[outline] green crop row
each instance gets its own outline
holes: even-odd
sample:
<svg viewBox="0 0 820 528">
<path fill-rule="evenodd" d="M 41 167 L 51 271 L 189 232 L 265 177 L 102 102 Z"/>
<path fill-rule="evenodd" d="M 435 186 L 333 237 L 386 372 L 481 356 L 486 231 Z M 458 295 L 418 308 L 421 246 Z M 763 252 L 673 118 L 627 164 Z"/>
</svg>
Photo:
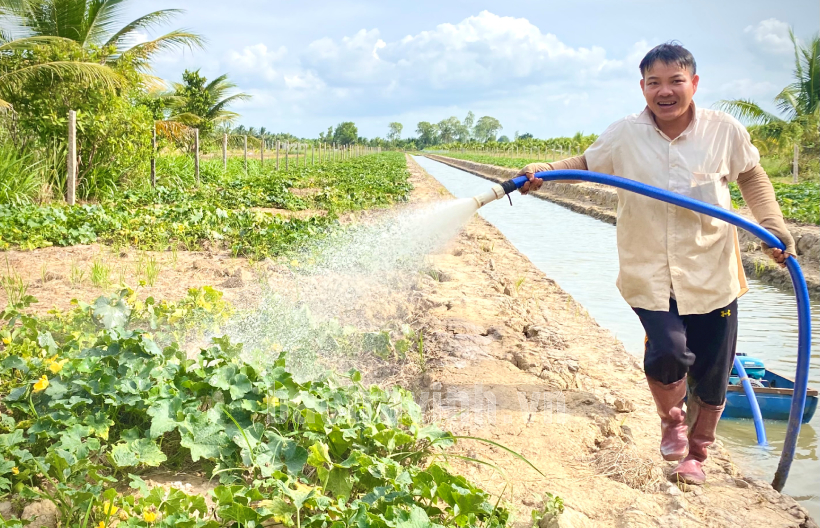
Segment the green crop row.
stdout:
<svg viewBox="0 0 820 528">
<path fill-rule="evenodd" d="M 422 410 L 407 390 L 363 386 L 359 372 L 298 382 L 285 365 L 286 353 L 260 363 L 247 360 L 241 346 L 217 337 L 192 360 L 173 339 L 183 321 L 222 322 L 228 312 L 217 291 L 194 290 L 180 303 L 138 301 L 131 291 L 43 319 L 20 312 L 31 299 L 3 311 L 0 383 L 3 411 L 0 421 L 0 500 L 11 496 L 16 509 L 31 501 L 50 500 L 56 505 L 61 526 L 191 527 L 196 528 L 280 526 L 321 527 L 505 526 L 509 513 L 480 488 L 445 468 L 446 451 L 458 438 L 422 420 Z M 216 484 L 211 494 L 216 512 L 209 511 L 204 497 L 178 489 L 149 488 L 140 475 L 154 470 L 200 472 Z M 22 521 L 0 519 L 0 526 L 23 526 Z"/>
<path fill-rule="evenodd" d="M 803 180 L 797 184 L 778 182 L 773 182 L 777 200 L 786 218 L 792 220 L 816 225 L 820 224 L 820 185 L 817 180 Z M 521 158 L 511 158 L 471 154 L 447 153 L 446 156 L 485 164 L 511 168 L 521 168 L 530 163 L 545 163 L 544 160 Z M 733 203 L 737 206 L 743 206 L 745 203 L 736 185 L 730 185 Z"/>
<path fill-rule="evenodd" d="M 223 171 L 220 160 L 203 163 L 199 186 L 194 183 L 185 167 L 173 167 L 174 162 L 184 165 L 185 159 L 165 161 L 170 167 L 160 167 L 172 175 L 163 178 L 163 184 L 154 189 L 148 186 L 128 190 L 94 204 L 87 204 L 70 207 L 63 204 L 0 206 L 0 249 L 16 248 L 29 249 L 100 242 L 109 244 L 132 245 L 143 249 L 162 250 L 174 247 L 190 250 L 216 246 L 230 248 L 235 255 L 263 258 L 293 249 L 325 233 L 336 224 L 336 215 L 347 211 L 383 206 L 405 200 L 411 189 L 403 156 L 397 153 L 387 153 L 338 162 L 278 171 L 252 163 L 247 174 L 229 170 L 242 162 L 233 159 L 228 171 Z M 316 209 L 327 214 L 300 219 L 287 218 L 253 210 L 252 207 L 271 207 L 291 210 Z M 315 191 L 310 197 L 300 197 L 289 191 L 293 188 L 310 188 Z"/>
</svg>

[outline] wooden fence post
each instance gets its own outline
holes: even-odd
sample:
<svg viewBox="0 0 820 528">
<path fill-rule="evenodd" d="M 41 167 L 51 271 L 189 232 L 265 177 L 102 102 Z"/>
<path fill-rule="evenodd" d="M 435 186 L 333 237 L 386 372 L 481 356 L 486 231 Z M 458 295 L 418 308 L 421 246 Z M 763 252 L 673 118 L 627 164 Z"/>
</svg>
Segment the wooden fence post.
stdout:
<svg viewBox="0 0 820 528">
<path fill-rule="evenodd" d="M 261 140 L 260 153 L 260 165 L 264 165 L 265 142 L 264 136 Z"/>
<path fill-rule="evenodd" d="M 246 173 L 248 169 L 248 160 L 247 139 L 247 135 L 243 135 L 244 163 L 244 169 Z"/>
<path fill-rule="evenodd" d="M 156 122 L 154 122 L 152 129 L 152 149 L 150 163 L 150 170 L 151 184 L 152 188 L 156 188 L 156 152 L 157 148 L 156 129 Z"/>
<path fill-rule="evenodd" d="M 197 185 L 201 184 L 200 183 L 200 154 L 199 133 L 199 129 L 195 127 L 194 131 L 195 133 L 194 137 L 195 157 L 195 176 Z"/>
<path fill-rule="evenodd" d="M 227 170 L 227 155 L 228 139 L 228 135 L 226 132 L 223 136 L 222 146 L 223 168 L 225 170 Z"/>
<path fill-rule="evenodd" d="M 285 141 L 285 169 L 289 171 L 289 141 Z"/>
<path fill-rule="evenodd" d="M 315 144 L 313 143 L 311 143 L 311 165 L 315 165 Z"/>
<path fill-rule="evenodd" d="M 795 142 L 794 146 L 793 169 L 793 183 L 799 183 L 798 166 L 799 154 L 799 145 Z"/>
<path fill-rule="evenodd" d="M 66 198 L 68 205 L 75 205 L 77 165 L 76 152 L 76 112 L 70 109 L 68 117 L 68 134 L 67 157 L 67 184 L 66 188 L 67 192 Z"/>
<path fill-rule="evenodd" d="M 295 165 L 298 169 L 299 163 L 300 145 L 297 141 L 296 146 L 296 152 Z"/>
<path fill-rule="evenodd" d="M 280 147 L 280 142 L 278 139 L 276 142 L 276 169 L 278 172 L 280 165 L 279 166 Z"/>
</svg>

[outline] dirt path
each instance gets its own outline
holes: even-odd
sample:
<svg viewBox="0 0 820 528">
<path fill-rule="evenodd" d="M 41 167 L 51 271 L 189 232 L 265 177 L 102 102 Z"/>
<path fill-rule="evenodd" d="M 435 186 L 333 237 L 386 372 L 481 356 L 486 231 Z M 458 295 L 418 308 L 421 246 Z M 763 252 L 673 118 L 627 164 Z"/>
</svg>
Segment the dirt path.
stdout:
<svg viewBox="0 0 820 528">
<path fill-rule="evenodd" d="M 577 212 L 614 224 L 616 219 L 617 193 L 613 188 L 591 183 L 572 184 L 550 183 L 532 195 L 539 198 L 551 201 Z M 759 240 L 743 230 L 738 230 L 743 265 L 748 274 L 766 283 L 788 291 L 792 291 L 791 277 L 787 271 L 775 265 L 761 250 Z M 818 265 L 820 258 L 820 234 L 817 227 L 788 222 L 788 227 L 797 243 L 798 259 L 806 279 L 811 299 L 820 299 L 820 269 Z M 517 171 L 513 169 L 434 155 L 428 155 L 427 157 L 495 182 L 504 181 L 516 175 Z M 753 221 L 752 213 L 745 207 L 737 212 Z"/>
<path fill-rule="evenodd" d="M 430 259 L 445 281 L 428 280 L 417 294 L 415 325 L 424 330 L 427 368 L 417 389 L 431 416 L 444 420 L 444 426 L 458 434 L 492 440 L 524 455 L 544 476 L 496 446 L 470 440 L 460 441 L 457 451 L 463 455 L 491 462 L 504 469 L 504 475 L 482 464 L 452 461 L 465 474 L 512 503 L 519 526 L 529 526 L 531 510 L 539 505 L 547 491 L 563 497 L 567 508 L 562 526 L 640 527 L 649 526 L 817 526 L 793 499 L 775 492 L 767 483 L 742 477 L 724 449 L 713 447 L 706 468 L 708 485 L 683 491 L 664 479 L 673 466 L 658 455 L 659 424 L 640 364 L 611 333 L 599 327 L 583 308 L 523 256 L 491 225 L 476 216 L 448 250 Z M 439 196 L 440 185 L 408 156 L 408 161 L 417 195 Z"/>
</svg>

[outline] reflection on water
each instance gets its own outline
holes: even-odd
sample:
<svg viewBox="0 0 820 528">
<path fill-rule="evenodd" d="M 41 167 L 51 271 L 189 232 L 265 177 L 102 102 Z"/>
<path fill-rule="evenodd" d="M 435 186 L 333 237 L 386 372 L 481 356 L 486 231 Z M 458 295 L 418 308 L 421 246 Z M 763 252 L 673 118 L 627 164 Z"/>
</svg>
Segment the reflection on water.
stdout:
<svg viewBox="0 0 820 528">
<path fill-rule="evenodd" d="M 479 214 L 496 226 L 522 253 L 583 305 L 597 322 L 615 334 L 633 354 L 641 354 L 644 332 L 636 316 L 621 297 L 615 285 L 618 268 L 615 227 L 543 200 L 515 195 L 512 208 L 503 200 L 479 210 Z M 739 300 L 739 327 L 738 350 L 763 360 L 768 368 L 793 377 L 796 364 L 797 325 L 795 300 L 793 294 L 750 280 L 750 291 Z M 776 469 L 785 436 L 786 422 L 766 421 L 767 436 L 771 445 L 766 448 L 756 447 L 754 426 L 751 420 L 722 420 L 717 432 L 745 474 L 770 481 Z M 785 492 L 800 500 L 815 518 L 820 518 L 820 467 L 817 432 L 820 428 L 820 411 L 810 423 L 803 426 Z M 415 160 L 458 198 L 470 197 L 486 190 L 491 183 L 474 175 L 425 158 Z M 812 303 L 812 345 L 820 344 L 820 305 Z M 820 358 L 815 353 L 811 360 L 810 387 L 820 388 Z"/>
</svg>

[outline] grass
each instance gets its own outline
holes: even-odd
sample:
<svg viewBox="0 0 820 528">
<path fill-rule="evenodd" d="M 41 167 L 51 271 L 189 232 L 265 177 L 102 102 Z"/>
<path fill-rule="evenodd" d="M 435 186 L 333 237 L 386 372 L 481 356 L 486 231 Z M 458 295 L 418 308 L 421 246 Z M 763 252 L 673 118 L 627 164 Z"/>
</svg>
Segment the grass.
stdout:
<svg viewBox="0 0 820 528">
<path fill-rule="evenodd" d="M 110 286 L 110 275 L 111 269 L 109 265 L 98 257 L 92 263 L 90 271 L 90 278 L 92 285 L 99 288 L 106 289 Z"/>
<path fill-rule="evenodd" d="M 0 277 L 0 287 L 6 296 L 8 306 L 18 306 L 27 296 L 28 285 L 22 277 L 16 270 L 12 268 L 6 257 L 6 273 Z"/>
</svg>

